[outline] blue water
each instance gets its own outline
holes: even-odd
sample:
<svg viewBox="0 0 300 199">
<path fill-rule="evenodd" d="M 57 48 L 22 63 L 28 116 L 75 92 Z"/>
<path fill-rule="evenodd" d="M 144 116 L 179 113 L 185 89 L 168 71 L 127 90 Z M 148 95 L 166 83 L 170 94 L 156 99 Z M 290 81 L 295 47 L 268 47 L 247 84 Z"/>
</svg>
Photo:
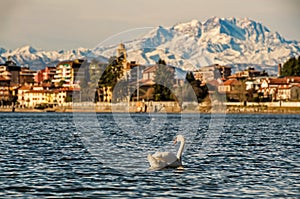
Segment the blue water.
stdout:
<svg viewBox="0 0 300 199">
<path fill-rule="evenodd" d="M 299 198 L 300 192 L 300 115 L 226 115 L 221 127 L 217 127 L 219 134 L 213 134 L 218 139 L 208 139 L 212 121 L 211 115 L 190 115 L 178 126 L 183 116 L 174 114 L 168 115 L 133 114 L 129 115 L 97 114 L 96 118 L 92 115 L 86 114 L 78 115 L 91 123 L 86 122 L 83 129 L 79 126 L 72 113 L 0 113 L 0 198 L 99 198 L 139 198 L 143 197 L 164 198 L 188 197 L 209 198 L 219 197 L 228 198 Z M 184 170 L 176 170 L 172 169 L 157 171 L 148 170 L 147 154 L 161 149 L 176 150 L 178 146 L 172 146 L 172 139 L 178 132 L 188 136 L 187 147 L 183 155 Z M 106 143 L 99 142 L 101 138 L 105 139 Z M 99 126 L 91 122 L 95 119 Z M 203 147 L 209 148 L 205 153 Z"/>
</svg>

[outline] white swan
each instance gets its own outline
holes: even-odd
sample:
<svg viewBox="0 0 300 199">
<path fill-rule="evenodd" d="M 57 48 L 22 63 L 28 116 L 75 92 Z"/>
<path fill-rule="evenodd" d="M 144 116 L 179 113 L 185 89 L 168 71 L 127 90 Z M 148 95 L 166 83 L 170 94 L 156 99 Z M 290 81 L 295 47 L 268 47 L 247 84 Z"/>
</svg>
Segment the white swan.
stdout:
<svg viewBox="0 0 300 199">
<path fill-rule="evenodd" d="M 177 135 L 174 140 L 174 144 L 177 144 L 175 143 L 180 142 L 181 143 L 178 151 L 176 156 L 174 153 L 170 152 L 157 152 L 152 155 L 150 153 L 147 158 L 150 164 L 150 169 L 157 170 L 165 168 L 175 168 L 182 167 L 182 155 L 185 144 L 185 140 L 183 136 L 184 135 Z"/>
</svg>

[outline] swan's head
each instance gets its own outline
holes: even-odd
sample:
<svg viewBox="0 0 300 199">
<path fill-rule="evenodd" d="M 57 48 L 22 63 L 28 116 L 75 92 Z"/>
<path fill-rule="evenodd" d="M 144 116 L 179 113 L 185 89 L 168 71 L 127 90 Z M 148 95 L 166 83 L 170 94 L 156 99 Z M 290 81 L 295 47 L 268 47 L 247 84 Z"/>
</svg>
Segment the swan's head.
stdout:
<svg viewBox="0 0 300 199">
<path fill-rule="evenodd" d="M 177 135 L 175 138 L 173 143 L 176 144 L 178 142 L 184 142 L 185 140 L 183 135 Z"/>
</svg>

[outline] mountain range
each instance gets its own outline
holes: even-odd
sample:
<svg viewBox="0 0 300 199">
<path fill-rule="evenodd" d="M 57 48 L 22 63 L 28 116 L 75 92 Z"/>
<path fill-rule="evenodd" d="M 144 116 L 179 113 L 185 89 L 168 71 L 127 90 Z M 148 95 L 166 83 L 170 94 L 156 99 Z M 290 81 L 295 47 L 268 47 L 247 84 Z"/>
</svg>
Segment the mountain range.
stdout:
<svg viewBox="0 0 300 199">
<path fill-rule="evenodd" d="M 130 41 L 123 41 L 126 47 L 128 60 L 135 61 L 142 64 L 151 64 L 157 62 L 159 58 L 163 59 L 169 64 L 190 70 L 213 64 L 231 65 L 234 70 L 240 70 L 253 65 L 256 69 L 265 70 L 271 73 L 275 73 L 277 69 L 277 65 L 284 62 L 291 57 L 300 55 L 300 45 L 299 41 L 292 41 L 284 39 L 278 32 L 273 32 L 259 22 L 246 18 L 224 18 L 212 17 L 205 21 L 194 20 L 184 23 L 179 23 L 169 27 L 158 26 L 147 33 Z M 100 56 L 104 59 L 116 54 L 116 49 L 118 44 L 107 46 L 98 46 L 92 49 L 81 48 L 65 51 L 50 51 L 38 50 L 30 46 L 26 46 L 12 50 L 7 50 L 0 47 L 0 62 L 4 62 L 9 55 L 18 65 L 30 66 L 33 70 L 43 68 L 47 65 L 51 65 L 63 60 L 87 57 L 96 57 Z"/>
</svg>

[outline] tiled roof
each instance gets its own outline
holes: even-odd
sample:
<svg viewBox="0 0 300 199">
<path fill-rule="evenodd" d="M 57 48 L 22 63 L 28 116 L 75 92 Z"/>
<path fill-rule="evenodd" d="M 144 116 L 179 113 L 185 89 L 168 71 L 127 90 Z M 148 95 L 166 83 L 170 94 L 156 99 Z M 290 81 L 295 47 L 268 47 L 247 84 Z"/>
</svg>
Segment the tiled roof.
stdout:
<svg viewBox="0 0 300 199">
<path fill-rule="evenodd" d="M 52 91 L 48 90 L 31 90 L 27 92 L 25 93 L 52 93 Z"/>
<path fill-rule="evenodd" d="M 268 83 L 270 84 L 274 84 L 278 85 L 283 84 L 296 83 L 300 83 L 300 76 L 285 76 L 287 77 L 280 78 L 276 78 L 268 79 Z"/>
<path fill-rule="evenodd" d="M 238 83 L 238 80 L 234 79 L 230 79 L 226 81 L 222 84 L 225 85 L 232 85 Z"/>
<path fill-rule="evenodd" d="M 18 89 L 21 90 L 31 90 L 32 87 L 30 86 L 22 86 Z"/>
<path fill-rule="evenodd" d="M 141 85 L 153 85 L 156 83 L 152 80 L 143 80 L 139 81 Z"/>
<path fill-rule="evenodd" d="M 0 76 L 0 81 L 9 81 L 11 80 L 2 76 Z"/>
<path fill-rule="evenodd" d="M 143 73 L 147 73 L 154 72 L 157 70 L 158 66 L 156 65 L 152 65 L 154 66 L 147 67 L 143 72 Z"/>
</svg>

